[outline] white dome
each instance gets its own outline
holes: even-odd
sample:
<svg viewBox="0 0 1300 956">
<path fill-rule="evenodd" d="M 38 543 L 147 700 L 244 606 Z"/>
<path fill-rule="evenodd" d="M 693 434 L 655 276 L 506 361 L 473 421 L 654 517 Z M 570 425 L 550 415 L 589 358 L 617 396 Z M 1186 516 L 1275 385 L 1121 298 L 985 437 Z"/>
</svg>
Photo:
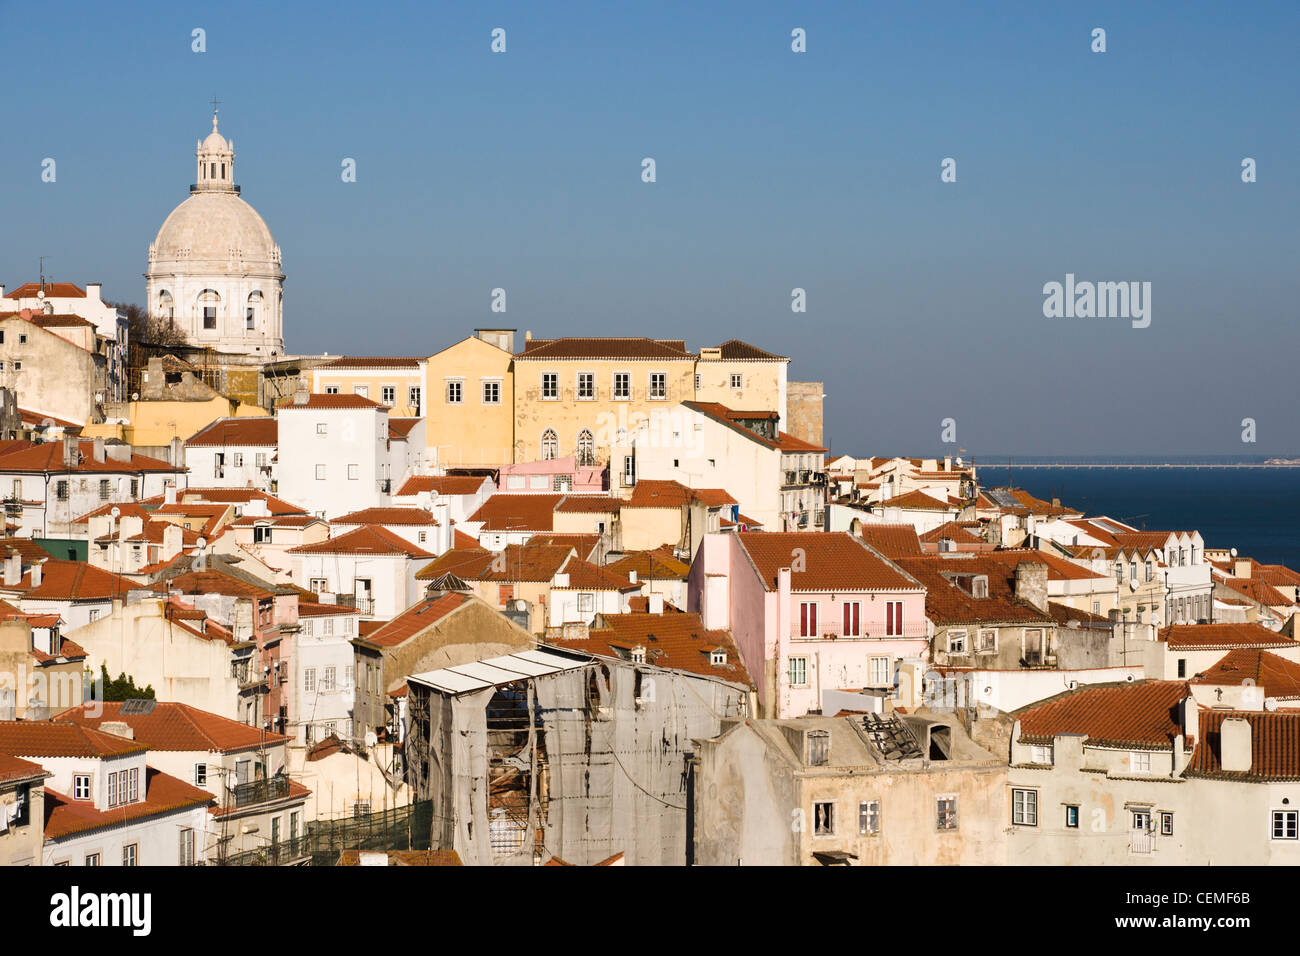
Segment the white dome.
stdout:
<svg viewBox="0 0 1300 956">
<path fill-rule="evenodd" d="M 242 272 L 251 269 L 281 276 L 280 252 L 267 225 L 254 208 L 233 192 L 199 192 L 192 195 L 174 209 L 161 226 L 150 252 L 151 263 L 187 263 L 192 272 L 209 265 L 222 270 L 233 267 Z"/>
</svg>

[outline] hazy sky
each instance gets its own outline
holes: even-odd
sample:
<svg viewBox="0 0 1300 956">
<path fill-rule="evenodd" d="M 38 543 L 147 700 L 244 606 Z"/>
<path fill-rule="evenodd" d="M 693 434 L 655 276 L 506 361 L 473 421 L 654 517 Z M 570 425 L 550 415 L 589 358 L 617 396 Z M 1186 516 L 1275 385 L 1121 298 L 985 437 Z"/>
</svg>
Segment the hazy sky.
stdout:
<svg viewBox="0 0 1300 956">
<path fill-rule="evenodd" d="M 193 181 L 195 141 L 207 134 L 213 94 L 221 100 L 221 129 L 237 147 L 236 178 L 284 250 L 286 347 L 292 352 L 430 354 L 480 325 L 507 324 L 545 336 L 588 334 L 684 337 L 695 350 L 735 336 L 792 357 L 791 379 L 825 381 L 827 435 L 835 452 L 868 454 L 941 452 L 940 420 L 956 418 L 958 444 L 974 454 L 1299 452 L 1297 212 L 1299 4 L 999 4 L 992 13 L 969 3 L 597 3 L 317 4 L 301 10 L 270 3 L 119 5 L 0 2 L 9 38 L 0 173 L 0 282 L 35 280 L 39 255 L 59 281 L 104 281 L 106 298 L 141 302 L 147 245 Z M 1080 280 L 1152 282 L 1151 326 L 1138 330 L 1125 319 L 1045 319 L 1042 286 L 1070 273 Z M 507 289 L 507 315 L 488 311 L 493 287 Z M 1257 420 L 1258 445 L 1241 444 L 1244 417 Z M 792 288 L 807 290 L 807 314 L 790 312 Z M 1242 158 L 1256 159 L 1258 182 L 1241 182 Z M 656 159 L 657 183 L 641 182 L 642 158 Z M 43 158 L 57 160 L 57 182 L 40 182 Z M 956 159 L 957 182 L 939 181 L 943 158 Z M 494 27 L 506 29 L 507 53 L 490 52 Z M 807 53 L 791 52 L 793 28 L 807 30 Z M 1091 53 L 1093 27 L 1106 29 L 1106 53 Z M 340 163 L 355 158 L 358 182 L 341 182 Z M 206 53 L 191 52 L 193 29 L 206 30 Z"/>
</svg>

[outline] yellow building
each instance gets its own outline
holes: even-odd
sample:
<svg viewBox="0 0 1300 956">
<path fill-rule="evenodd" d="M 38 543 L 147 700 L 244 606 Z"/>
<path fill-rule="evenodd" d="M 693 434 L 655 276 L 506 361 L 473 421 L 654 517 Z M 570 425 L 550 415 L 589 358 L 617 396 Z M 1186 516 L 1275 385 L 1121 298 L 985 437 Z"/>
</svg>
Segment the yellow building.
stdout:
<svg viewBox="0 0 1300 956">
<path fill-rule="evenodd" d="M 391 417 L 418 418 L 425 414 L 425 359 L 417 357 L 341 357 L 311 369 L 313 394 L 355 394 L 367 397 L 389 408 Z"/>
<path fill-rule="evenodd" d="M 425 430 L 429 464 L 440 468 L 490 466 L 514 462 L 514 413 L 515 395 L 512 354 L 514 329 L 478 329 L 476 333 L 429 357 L 425 362 L 426 393 L 428 397 Z"/>
<path fill-rule="evenodd" d="M 694 398 L 695 355 L 687 350 L 683 341 L 642 338 L 563 338 L 547 340 L 527 338 L 523 351 L 515 356 L 515 461 L 545 460 L 576 454 L 579 464 L 608 462 L 610 449 L 645 421 L 662 421 L 665 440 L 671 441 L 671 416 L 678 403 Z"/>
<path fill-rule="evenodd" d="M 770 353 L 742 341 L 733 339 L 715 347 L 700 348 L 695 377 L 695 401 L 716 403 L 734 409 L 773 411 L 779 413 L 781 427 L 790 432 L 787 415 L 788 394 L 787 377 L 789 358 Z"/>
</svg>

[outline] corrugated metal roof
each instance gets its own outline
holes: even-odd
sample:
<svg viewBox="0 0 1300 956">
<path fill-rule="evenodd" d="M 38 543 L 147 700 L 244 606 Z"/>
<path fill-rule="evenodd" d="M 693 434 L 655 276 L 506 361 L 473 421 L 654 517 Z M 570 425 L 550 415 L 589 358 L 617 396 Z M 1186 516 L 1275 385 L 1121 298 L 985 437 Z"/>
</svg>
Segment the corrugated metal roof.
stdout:
<svg viewBox="0 0 1300 956">
<path fill-rule="evenodd" d="M 585 656 L 580 657 L 543 650 L 531 650 L 414 675 L 408 678 L 408 682 L 415 682 L 445 693 L 456 695 L 582 667 L 591 660 Z"/>
</svg>

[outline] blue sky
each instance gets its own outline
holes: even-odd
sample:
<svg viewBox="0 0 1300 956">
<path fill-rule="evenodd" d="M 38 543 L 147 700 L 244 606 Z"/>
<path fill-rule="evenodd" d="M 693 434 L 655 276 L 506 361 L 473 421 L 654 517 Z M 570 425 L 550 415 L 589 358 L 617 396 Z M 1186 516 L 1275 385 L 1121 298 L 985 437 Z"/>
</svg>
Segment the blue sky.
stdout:
<svg viewBox="0 0 1300 956">
<path fill-rule="evenodd" d="M 735 336 L 792 357 L 791 378 L 825 381 L 827 438 L 838 453 L 941 453 L 940 420 L 956 418 L 959 446 L 980 453 L 1300 453 L 1295 381 L 1300 275 L 1296 260 L 1300 188 L 1289 166 L 1300 153 L 1294 67 L 1300 4 L 975 4 L 597 3 L 318 4 L 301 10 L 263 3 L 112 6 L 0 1 L 3 21 L 31 44 L 6 73 L 7 148 L 0 152 L 0 280 L 12 286 L 35 278 L 39 255 L 59 281 L 103 281 L 107 298 L 142 301 L 146 246 L 192 182 L 194 141 L 207 133 L 213 94 L 237 151 L 236 178 L 284 250 L 286 348 L 296 352 L 428 354 L 501 317 L 488 311 L 493 287 L 508 290 L 508 324 L 542 335 L 611 334 L 685 337 L 693 349 Z M 1044 319 L 1042 285 L 1065 277 L 1152 282 L 1152 326 L 1137 330 L 1121 319 Z M 791 288 L 807 289 L 808 313 L 790 313 Z M 957 183 L 940 183 L 942 158 L 957 159 Z M 1257 420 L 1258 445 L 1241 444 L 1244 417 Z M 492 28 L 507 30 L 507 53 L 489 51 Z M 807 53 L 790 52 L 792 28 L 807 30 Z M 1090 52 L 1092 28 L 1107 30 L 1107 53 Z M 42 158 L 57 160 L 57 183 L 40 182 Z M 1241 183 L 1240 161 L 1257 160 L 1258 182 Z M 357 183 L 340 181 L 342 158 L 357 160 Z M 641 182 L 641 159 L 656 159 L 657 183 Z M 191 52 L 193 28 L 206 30 L 207 53 Z"/>
</svg>

